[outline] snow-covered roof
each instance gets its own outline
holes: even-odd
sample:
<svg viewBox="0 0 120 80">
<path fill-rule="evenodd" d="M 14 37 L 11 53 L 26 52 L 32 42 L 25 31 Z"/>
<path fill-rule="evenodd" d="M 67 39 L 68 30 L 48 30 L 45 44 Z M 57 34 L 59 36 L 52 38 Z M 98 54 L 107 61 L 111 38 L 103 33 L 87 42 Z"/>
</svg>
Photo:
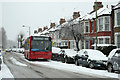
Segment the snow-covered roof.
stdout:
<svg viewBox="0 0 120 80">
<path fill-rule="evenodd" d="M 117 5 L 112 8 L 114 9 L 119 8 L 120 6 L 120 0 Z"/>
<path fill-rule="evenodd" d="M 53 27 L 47 31 L 51 32 L 54 32 L 55 31 L 55 27 Z"/>
<path fill-rule="evenodd" d="M 48 34 L 49 33 L 48 29 L 47 29 L 43 31 L 42 34 Z"/>
<path fill-rule="evenodd" d="M 99 9 L 97 12 L 97 16 L 100 16 L 104 14 L 110 14 L 111 12 L 112 11 L 108 8 L 104 8 L 106 7 Z M 94 12 L 90 14 L 85 14 L 87 15 L 83 16 L 81 20 L 86 20 L 96 18 L 96 12 Z"/>
<path fill-rule="evenodd" d="M 98 12 L 98 16 L 100 16 L 104 14 L 111 14 L 111 9 L 109 8 L 104 8 L 106 7 L 99 9 Z"/>
</svg>

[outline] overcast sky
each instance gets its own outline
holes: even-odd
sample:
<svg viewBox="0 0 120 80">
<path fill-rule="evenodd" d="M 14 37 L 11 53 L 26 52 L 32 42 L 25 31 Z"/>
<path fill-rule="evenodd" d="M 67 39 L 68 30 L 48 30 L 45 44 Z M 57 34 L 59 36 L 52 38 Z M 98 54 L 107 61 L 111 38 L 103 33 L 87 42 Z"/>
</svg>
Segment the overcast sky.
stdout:
<svg viewBox="0 0 120 80">
<path fill-rule="evenodd" d="M 74 2 L 70 0 L 62 0 L 64 1 L 56 0 L 51 0 L 51 1 L 46 0 L 40 1 L 42 0 L 25 0 L 28 2 L 22 1 L 24 0 L 19 1 L 19 2 L 15 0 L 10 0 L 13 2 L 8 2 L 8 0 L 4 0 L 4 3 L 3 0 L 0 4 L 0 16 L 1 14 L 0 20 L 0 24 L 5 28 L 7 35 L 7 36 L 9 40 L 13 40 L 15 41 L 17 37 L 17 35 L 21 32 L 25 34 L 25 36 L 28 36 L 28 28 L 23 28 L 22 25 L 30 26 L 31 28 L 31 34 L 33 34 L 33 31 L 39 27 L 48 26 L 49 28 L 50 22 L 54 22 L 58 24 L 59 24 L 59 20 L 60 18 L 64 18 L 68 19 L 68 18 L 72 17 L 72 15 L 74 11 L 78 11 L 83 15 L 89 12 L 93 9 L 93 4 L 95 0 L 84 0 L 84 2 L 79 0 L 74 0 Z M 110 4 L 117 4 L 119 0 L 114 0 L 114 2 L 111 2 L 111 0 L 98 0 L 100 1 L 104 1 L 103 3 L 105 7 L 108 4 L 110 7 Z M 38 2 L 33 2 L 36 1 Z"/>
</svg>

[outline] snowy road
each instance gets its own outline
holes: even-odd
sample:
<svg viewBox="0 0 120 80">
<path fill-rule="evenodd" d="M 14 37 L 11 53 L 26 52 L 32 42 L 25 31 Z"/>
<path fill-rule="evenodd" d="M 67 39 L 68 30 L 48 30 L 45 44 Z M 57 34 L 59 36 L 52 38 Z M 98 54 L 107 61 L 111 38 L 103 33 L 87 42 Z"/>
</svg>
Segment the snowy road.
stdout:
<svg viewBox="0 0 120 80">
<path fill-rule="evenodd" d="M 62 70 L 50 67 L 43 65 L 42 64 L 43 63 L 48 63 L 48 61 L 39 61 L 41 64 L 35 64 L 33 63 L 35 62 L 30 62 L 24 59 L 25 58 L 21 55 L 23 54 L 15 53 L 10 52 L 12 53 L 7 53 L 3 55 L 4 57 L 4 61 L 7 66 L 8 66 L 14 77 L 15 78 L 88 78 L 88 79 L 89 80 L 89 78 L 108 78 L 109 77 L 105 77 L 96 75 L 91 75 L 79 73 L 74 72 L 65 70 L 65 69 Z"/>
</svg>

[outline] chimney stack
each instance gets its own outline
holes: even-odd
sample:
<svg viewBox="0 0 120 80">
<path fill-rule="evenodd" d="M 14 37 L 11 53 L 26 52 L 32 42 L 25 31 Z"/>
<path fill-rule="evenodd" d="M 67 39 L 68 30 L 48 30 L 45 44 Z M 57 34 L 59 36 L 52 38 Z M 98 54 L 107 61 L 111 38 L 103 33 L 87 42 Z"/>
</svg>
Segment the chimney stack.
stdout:
<svg viewBox="0 0 120 80">
<path fill-rule="evenodd" d="M 50 29 L 51 28 L 55 26 L 55 23 L 51 23 L 50 25 Z"/>
<path fill-rule="evenodd" d="M 79 17 L 80 17 L 80 13 L 78 12 L 73 12 L 73 19 L 75 19 Z"/>
<path fill-rule="evenodd" d="M 38 32 L 42 32 L 42 28 L 38 28 Z"/>
<path fill-rule="evenodd" d="M 59 22 L 60 24 L 60 25 L 64 23 L 65 21 L 66 23 L 66 20 L 62 18 L 61 18 Z"/>
<path fill-rule="evenodd" d="M 49 28 L 46 26 L 42 29 L 45 30 Z"/>
<path fill-rule="evenodd" d="M 38 33 L 37 30 L 34 30 L 34 34 L 37 34 Z"/>
</svg>

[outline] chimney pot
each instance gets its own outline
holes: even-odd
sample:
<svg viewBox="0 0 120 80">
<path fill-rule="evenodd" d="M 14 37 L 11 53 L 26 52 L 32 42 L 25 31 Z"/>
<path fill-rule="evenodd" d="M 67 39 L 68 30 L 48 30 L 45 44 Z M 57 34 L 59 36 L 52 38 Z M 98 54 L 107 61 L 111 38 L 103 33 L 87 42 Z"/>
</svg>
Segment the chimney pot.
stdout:
<svg viewBox="0 0 120 80">
<path fill-rule="evenodd" d="M 66 23 L 66 20 L 62 18 L 61 18 L 59 22 L 60 24 L 60 25 L 64 23 L 65 21 Z"/>
<path fill-rule="evenodd" d="M 73 12 L 73 19 L 75 19 L 79 17 L 80 17 L 80 13 L 78 12 Z"/>
</svg>

